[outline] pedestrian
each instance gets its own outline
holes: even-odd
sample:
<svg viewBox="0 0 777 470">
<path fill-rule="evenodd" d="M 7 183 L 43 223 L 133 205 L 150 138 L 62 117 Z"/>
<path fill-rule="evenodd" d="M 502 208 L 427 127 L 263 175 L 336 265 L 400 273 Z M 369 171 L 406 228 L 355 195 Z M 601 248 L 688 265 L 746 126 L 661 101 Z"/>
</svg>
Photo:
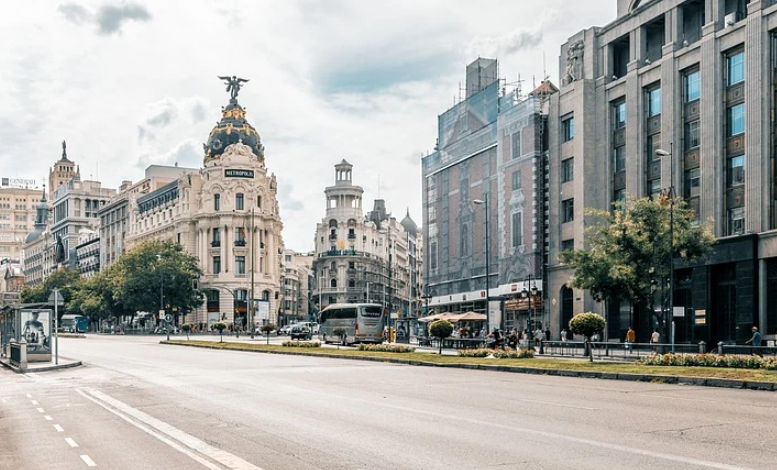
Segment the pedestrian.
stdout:
<svg viewBox="0 0 777 470">
<path fill-rule="evenodd" d="M 546 341 L 550 341 L 551 337 L 551 332 L 550 328 L 547 328 L 545 332 L 545 337 Z"/>
<path fill-rule="evenodd" d="M 629 352 L 630 354 L 632 351 L 632 346 L 636 339 L 636 334 L 631 325 L 628 329 L 626 336 L 626 341 Z"/>
<path fill-rule="evenodd" d="M 656 352 L 656 345 L 660 343 L 660 334 L 658 330 L 654 330 L 654 331 L 651 335 L 650 342 L 652 345 L 651 350 L 652 348 L 652 351 Z"/>
<path fill-rule="evenodd" d="M 566 343 L 567 339 L 567 332 L 565 328 L 561 330 L 560 336 L 562 343 Z"/>
<path fill-rule="evenodd" d="M 762 340 L 762 336 L 758 330 L 757 326 L 753 326 L 752 329 L 753 335 L 750 340 L 747 341 L 746 344 L 752 344 L 753 346 L 752 353 L 757 355 L 762 356 L 762 353 L 757 348 L 761 347 Z"/>
</svg>

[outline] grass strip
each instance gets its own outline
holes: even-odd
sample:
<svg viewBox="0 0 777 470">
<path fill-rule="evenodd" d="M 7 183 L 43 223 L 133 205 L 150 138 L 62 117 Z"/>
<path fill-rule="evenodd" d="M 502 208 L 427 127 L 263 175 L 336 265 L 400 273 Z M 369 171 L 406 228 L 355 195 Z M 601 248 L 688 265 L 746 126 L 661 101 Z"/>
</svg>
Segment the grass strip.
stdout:
<svg viewBox="0 0 777 470">
<path fill-rule="evenodd" d="M 586 360 L 576 360 L 541 358 L 525 359 L 503 359 L 444 356 L 428 352 L 396 353 L 364 351 L 349 349 L 323 348 L 300 348 L 252 343 L 172 340 L 161 342 L 178 345 L 202 347 L 211 349 L 232 350 L 311 356 L 373 359 L 411 363 L 424 363 L 419 365 L 433 365 L 460 364 L 515 367 L 539 371 L 564 371 L 595 372 L 609 374 L 637 374 L 661 377 L 687 377 L 742 380 L 750 382 L 760 382 L 777 383 L 777 371 L 724 368 L 665 366 L 650 366 L 639 364 L 595 362 L 591 363 Z"/>
</svg>

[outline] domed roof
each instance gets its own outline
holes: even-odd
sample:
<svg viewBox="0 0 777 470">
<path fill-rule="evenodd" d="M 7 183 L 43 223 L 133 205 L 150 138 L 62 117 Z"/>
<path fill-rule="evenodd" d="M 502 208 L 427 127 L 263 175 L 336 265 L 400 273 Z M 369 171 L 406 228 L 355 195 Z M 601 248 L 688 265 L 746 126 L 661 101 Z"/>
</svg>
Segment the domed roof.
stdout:
<svg viewBox="0 0 777 470">
<path fill-rule="evenodd" d="M 411 219 L 409 212 L 409 208 L 408 208 L 406 216 L 400 223 L 402 225 L 406 232 L 414 236 L 417 236 L 418 227 L 416 223 Z"/>
<path fill-rule="evenodd" d="M 46 198 L 45 185 L 42 192 L 42 196 L 36 208 L 36 218 L 33 231 L 28 234 L 25 239 L 25 244 L 29 244 L 39 239 L 42 234 L 45 230 L 47 225 L 48 213 L 49 207 Z"/>
<path fill-rule="evenodd" d="M 207 143 L 203 145 L 205 153 L 205 162 L 220 157 L 228 145 L 239 143 L 239 142 L 251 148 L 252 152 L 260 159 L 264 159 L 264 148 L 259 135 L 255 129 L 245 119 L 246 112 L 239 104 L 234 97 L 226 107 L 222 109 L 222 119 L 213 129 L 210 133 Z"/>
</svg>

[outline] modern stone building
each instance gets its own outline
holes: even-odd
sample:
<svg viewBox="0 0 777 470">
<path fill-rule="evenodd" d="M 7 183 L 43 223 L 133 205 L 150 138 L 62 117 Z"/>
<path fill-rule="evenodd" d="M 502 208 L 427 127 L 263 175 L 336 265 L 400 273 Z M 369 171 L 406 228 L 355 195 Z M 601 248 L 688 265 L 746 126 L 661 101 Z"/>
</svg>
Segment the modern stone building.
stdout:
<svg viewBox="0 0 777 470">
<path fill-rule="evenodd" d="M 313 262 L 313 300 L 320 309 L 335 303 L 373 302 L 383 304 L 393 314 L 405 314 L 411 308 L 413 291 L 411 283 L 411 260 L 408 248 L 408 236 L 403 225 L 387 212 L 384 200 L 376 200 L 372 211 L 364 215 L 362 203 L 363 188 L 353 184 L 353 166 L 345 160 L 335 166 L 335 185 L 325 188 L 326 204 L 326 215 L 317 226 L 315 242 L 317 258 Z"/>
<path fill-rule="evenodd" d="M 585 247 L 584 232 L 590 222 L 583 215 L 584 208 L 610 209 L 612 202 L 630 196 L 653 196 L 673 186 L 676 194 L 685 198 L 703 222 L 712 219 L 719 242 L 711 256 L 699 265 L 676 268 L 673 305 L 684 309 L 684 314 L 675 317 L 677 342 L 743 342 L 754 324 L 770 334 L 777 330 L 777 182 L 776 174 L 777 136 L 774 110 L 777 103 L 777 7 L 772 0 L 618 0 L 617 18 L 605 26 L 581 30 L 561 46 L 560 69 L 562 85 L 559 93 L 553 96 L 550 114 L 550 163 L 549 300 L 553 329 L 565 325 L 574 313 L 605 310 L 587 294 L 566 287 L 573 273 L 557 262 L 560 250 Z M 610 338 L 621 337 L 631 323 L 643 342 L 657 324 L 639 310 L 623 305 L 611 306 L 608 321 Z M 659 159 L 655 152 L 660 148 L 672 154 Z"/>
<path fill-rule="evenodd" d="M 542 303 L 521 300 L 520 294 L 534 287 L 541 292 L 544 259 L 546 215 L 544 200 L 546 194 L 545 121 L 547 97 L 557 90 L 550 82 L 545 82 L 529 96 L 522 96 L 518 90 L 505 94 L 497 74 L 496 60 L 480 58 L 467 67 L 466 99 L 439 116 L 439 133 L 435 152 L 422 159 L 423 177 L 424 245 L 427 310 L 460 312 L 473 311 L 486 313 L 486 298 L 491 297 L 489 318 L 492 327 L 528 327 L 530 321 L 542 322 Z"/>
<path fill-rule="evenodd" d="M 211 324 L 219 319 L 247 327 L 251 292 L 256 300 L 256 322 L 271 321 L 276 323 L 281 300 L 281 261 L 284 249 L 281 233 L 283 227 L 277 201 L 277 183 L 274 174 L 269 173 L 265 165 L 264 147 L 257 132 L 245 119 L 246 113 L 234 97 L 222 111 L 222 119 L 212 130 L 205 145 L 204 169 L 183 175 L 154 190 L 129 201 L 130 221 L 126 242 L 128 248 L 147 240 L 162 240 L 180 243 L 190 254 L 199 258 L 203 273 L 199 288 L 205 291 L 206 300 L 193 321 Z"/>
<path fill-rule="evenodd" d="M 95 230 L 84 228 L 79 231 L 78 245 L 75 247 L 77 268 L 79 270 L 81 278 L 86 279 L 93 277 L 100 271 L 100 240 L 99 233 Z"/>
<path fill-rule="evenodd" d="M 126 238 L 130 225 L 131 207 L 135 207 L 137 198 L 156 190 L 165 185 L 185 175 L 198 172 L 198 169 L 173 166 L 152 165 L 145 169 L 145 177 L 141 180 L 134 184 L 130 181 L 124 181 L 120 187 L 118 195 L 113 198 L 99 210 L 98 215 L 100 219 L 99 234 L 100 267 L 104 269 L 113 264 L 126 250 Z"/>
<path fill-rule="evenodd" d="M 17 261 L 22 261 L 24 240 L 33 227 L 35 221 L 36 207 L 41 197 L 41 189 L 35 189 L 35 180 L 22 180 L 11 178 L 2 178 L 2 184 L 0 184 L 0 259 L 8 258 Z"/>
</svg>

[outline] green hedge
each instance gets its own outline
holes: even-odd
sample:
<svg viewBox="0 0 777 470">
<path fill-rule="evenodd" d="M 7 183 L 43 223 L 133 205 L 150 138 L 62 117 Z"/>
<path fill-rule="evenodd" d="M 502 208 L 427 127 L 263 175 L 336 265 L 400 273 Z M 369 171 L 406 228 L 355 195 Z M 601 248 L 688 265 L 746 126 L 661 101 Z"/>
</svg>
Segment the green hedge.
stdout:
<svg viewBox="0 0 777 470">
<path fill-rule="evenodd" d="M 318 341 L 284 341 L 282 344 L 283 347 L 289 347 L 310 348 L 319 348 L 322 344 Z"/>
<path fill-rule="evenodd" d="M 408 346 L 401 345 L 381 344 L 359 344 L 358 349 L 360 351 L 384 352 L 397 353 L 411 353 L 415 352 L 415 348 Z"/>
<path fill-rule="evenodd" d="M 673 366 L 696 367 L 706 367 L 750 369 L 777 370 L 777 358 L 765 358 L 755 355 L 750 356 L 742 355 L 695 354 L 669 354 L 658 354 L 645 357 L 641 359 L 640 363 L 644 365 L 653 366 Z"/>
<path fill-rule="evenodd" d="M 506 350 L 495 350 L 484 348 L 479 348 L 477 349 L 468 349 L 458 350 L 458 355 L 461 357 L 471 357 L 482 358 L 490 356 L 499 359 L 517 359 L 534 358 L 534 351 L 530 349 Z"/>
</svg>

